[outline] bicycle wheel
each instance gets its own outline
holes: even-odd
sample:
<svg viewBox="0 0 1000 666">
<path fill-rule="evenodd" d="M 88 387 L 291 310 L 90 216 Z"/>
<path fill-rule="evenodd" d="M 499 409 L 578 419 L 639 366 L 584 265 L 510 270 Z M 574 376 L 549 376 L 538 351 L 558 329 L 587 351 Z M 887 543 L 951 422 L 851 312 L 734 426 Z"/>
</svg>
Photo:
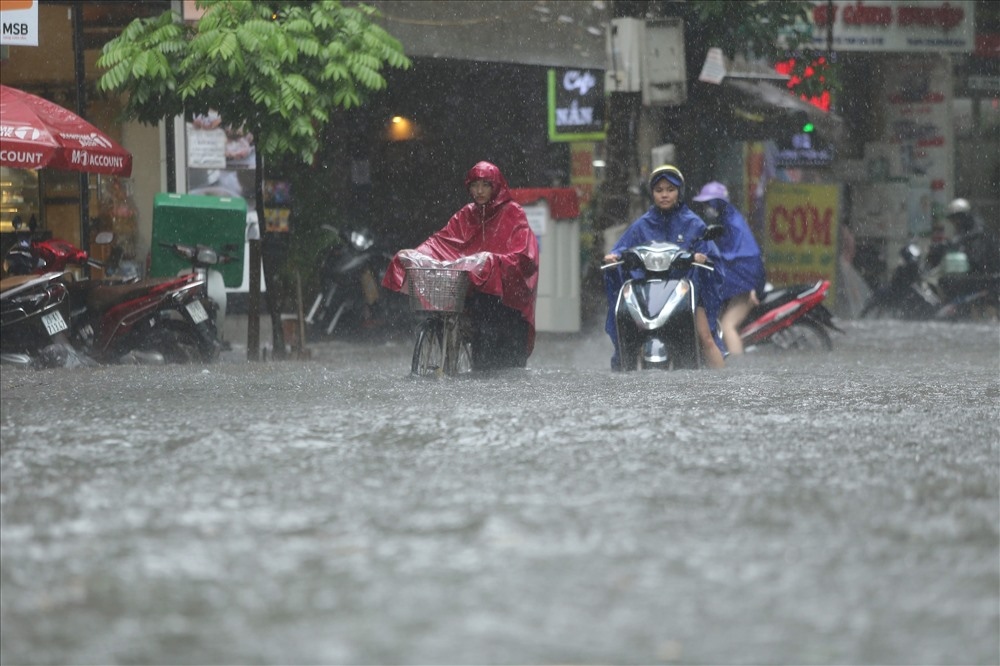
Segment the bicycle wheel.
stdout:
<svg viewBox="0 0 1000 666">
<path fill-rule="evenodd" d="M 473 367 L 472 354 L 472 344 L 467 327 L 462 325 L 461 317 L 453 316 L 448 318 L 444 326 L 445 330 L 445 347 L 446 351 L 445 374 L 452 376 L 464 374 L 471 372 Z"/>
<path fill-rule="evenodd" d="M 430 318 L 420 324 L 418 328 L 411 366 L 411 374 L 417 376 L 439 375 L 444 372 L 445 358 L 445 351 L 443 329 L 443 323 L 440 319 Z"/>
</svg>

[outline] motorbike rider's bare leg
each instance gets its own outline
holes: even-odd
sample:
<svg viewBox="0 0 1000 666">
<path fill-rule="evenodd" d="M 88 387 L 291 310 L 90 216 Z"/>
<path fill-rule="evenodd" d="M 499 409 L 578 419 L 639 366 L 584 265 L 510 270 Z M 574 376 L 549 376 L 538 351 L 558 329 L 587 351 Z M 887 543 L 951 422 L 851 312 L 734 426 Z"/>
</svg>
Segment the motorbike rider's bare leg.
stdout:
<svg viewBox="0 0 1000 666">
<path fill-rule="evenodd" d="M 695 319 L 697 332 L 700 342 L 705 363 L 709 368 L 725 368 L 725 362 L 721 352 L 715 341 L 709 326 L 707 316 L 704 308 L 700 306 L 696 308 L 696 315 Z"/>
<path fill-rule="evenodd" d="M 754 306 L 757 300 L 753 291 L 737 295 L 728 300 L 724 306 L 723 312 L 720 318 L 720 324 L 725 345 L 731 355 L 739 355 L 744 353 L 744 346 L 740 337 L 738 328 L 740 324 L 746 317 Z"/>
</svg>

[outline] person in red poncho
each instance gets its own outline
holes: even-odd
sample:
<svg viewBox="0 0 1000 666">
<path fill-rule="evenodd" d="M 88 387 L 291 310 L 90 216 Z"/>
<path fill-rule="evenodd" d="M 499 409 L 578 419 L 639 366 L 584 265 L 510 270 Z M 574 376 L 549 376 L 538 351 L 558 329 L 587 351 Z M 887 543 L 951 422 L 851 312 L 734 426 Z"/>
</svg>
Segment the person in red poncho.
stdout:
<svg viewBox="0 0 1000 666">
<path fill-rule="evenodd" d="M 535 310 L 538 275 L 538 244 L 521 206 L 512 200 L 508 185 L 499 168 L 491 163 L 483 161 L 470 168 L 465 177 L 465 185 L 473 199 L 454 214 L 445 226 L 417 247 L 416 251 L 439 260 L 446 261 L 483 253 L 485 261 L 470 274 L 471 291 L 465 302 L 473 326 L 472 359 L 474 368 L 524 367 L 533 349 L 535 336 Z M 398 253 L 386 271 L 382 286 L 397 291 L 403 290 L 405 270 Z"/>
</svg>

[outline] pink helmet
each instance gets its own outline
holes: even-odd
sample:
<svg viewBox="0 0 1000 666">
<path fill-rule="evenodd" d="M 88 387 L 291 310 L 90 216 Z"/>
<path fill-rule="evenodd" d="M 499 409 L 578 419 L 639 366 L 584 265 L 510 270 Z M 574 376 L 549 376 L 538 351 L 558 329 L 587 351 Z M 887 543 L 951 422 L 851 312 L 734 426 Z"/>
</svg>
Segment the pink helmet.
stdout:
<svg viewBox="0 0 1000 666">
<path fill-rule="evenodd" d="M 729 201 L 728 191 L 725 185 L 716 181 L 711 181 L 705 185 L 697 195 L 692 200 L 696 202 L 704 202 L 716 199 L 720 199 L 727 202 Z"/>
</svg>

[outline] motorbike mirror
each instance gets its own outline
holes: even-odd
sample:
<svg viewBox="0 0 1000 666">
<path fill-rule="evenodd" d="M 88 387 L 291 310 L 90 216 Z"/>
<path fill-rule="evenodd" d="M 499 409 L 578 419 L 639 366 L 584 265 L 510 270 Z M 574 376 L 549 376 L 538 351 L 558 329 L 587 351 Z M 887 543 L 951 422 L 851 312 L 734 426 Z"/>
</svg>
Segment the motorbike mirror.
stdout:
<svg viewBox="0 0 1000 666">
<path fill-rule="evenodd" d="M 707 226 L 702 238 L 707 241 L 713 241 L 723 236 L 725 232 L 725 226 L 718 224 L 713 224 Z"/>
<path fill-rule="evenodd" d="M 113 240 L 114 236 L 113 232 L 108 231 L 104 231 L 97 234 L 95 238 L 95 243 L 101 245 L 110 244 Z"/>
</svg>

